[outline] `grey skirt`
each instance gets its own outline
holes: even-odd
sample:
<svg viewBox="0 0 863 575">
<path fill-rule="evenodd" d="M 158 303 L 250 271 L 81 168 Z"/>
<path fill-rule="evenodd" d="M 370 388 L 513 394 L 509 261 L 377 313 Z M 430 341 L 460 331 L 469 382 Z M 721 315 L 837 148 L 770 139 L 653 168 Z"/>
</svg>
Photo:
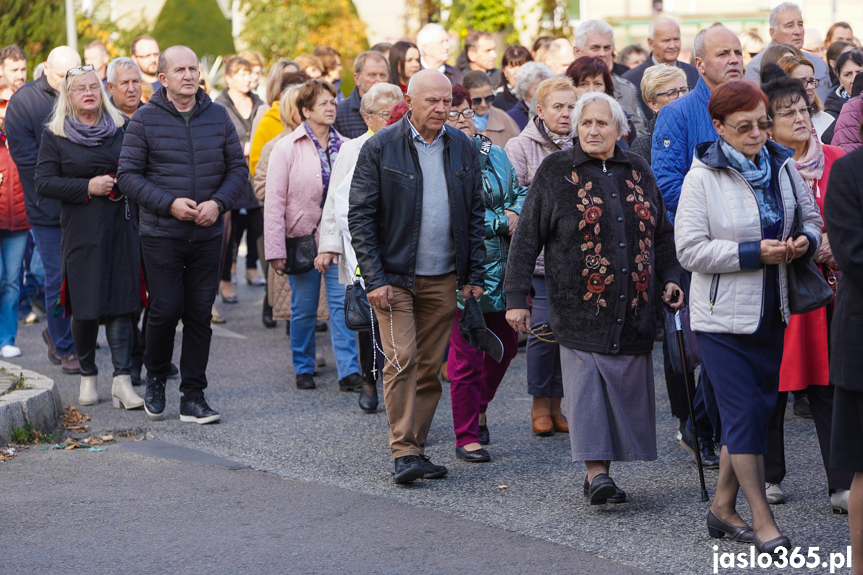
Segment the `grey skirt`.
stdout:
<svg viewBox="0 0 863 575">
<path fill-rule="evenodd" d="M 560 346 L 562 375 L 573 461 L 634 461 L 638 460 L 651 461 L 657 459 L 656 438 L 654 381 L 651 354 L 634 355 L 608 355 L 575 350 Z"/>
</svg>

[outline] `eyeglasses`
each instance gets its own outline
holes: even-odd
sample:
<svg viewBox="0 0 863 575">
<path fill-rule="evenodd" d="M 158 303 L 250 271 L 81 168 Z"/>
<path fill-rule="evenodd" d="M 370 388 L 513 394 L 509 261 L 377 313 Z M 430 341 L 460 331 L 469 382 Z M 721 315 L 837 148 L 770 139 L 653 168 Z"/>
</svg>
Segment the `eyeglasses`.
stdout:
<svg viewBox="0 0 863 575">
<path fill-rule="evenodd" d="M 484 102 L 489 105 L 493 103 L 495 96 L 493 94 L 483 97 L 476 97 L 471 99 L 473 106 L 479 106 Z"/>
<path fill-rule="evenodd" d="M 680 95 L 688 93 L 692 88 L 686 86 L 686 87 L 671 89 L 665 92 L 658 93 L 657 96 L 666 96 L 669 100 L 673 100 L 677 99 Z"/>
<path fill-rule="evenodd" d="M 784 119 L 794 119 L 798 113 L 799 113 L 802 118 L 811 117 L 813 112 L 813 108 L 809 106 L 805 106 L 798 109 L 789 109 L 779 112 L 775 114 L 778 118 Z"/>
<path fill-rule="evenodd" d="M 70 92 L 80 94 L 87 92 L 92 93 L 100 93 L 100 86 L 96 85 L 91 85 L 89 86 L 76 86 L 70 89 Z"/>
<path fill-rule="evenodd" d="M 69 69 L 64 77 L 74 76 L 96 71 L 93 65 L 84 65 Z"/>
<path fill-rule="evenodd" d="M 811 78 L 805 80 L 801 80 L 805 86 L 809 87 L 810 86 L 814 87 L 818 87 L 820 82 L 819 79 Z"/>
<path fill-rule="evenodd" d="M 739 126 L 736 126 L 727 122 L 722 122 L 725 124 L 733 128 L 740 134 L 746 134 L 752 131 L 756 125 L 762 131 L 767 130 L 773 126 L 773 121 L 768 119 L 768 120 L 763 121 L 756 124 L 744 124 Z"/>
<path fill-rule="evenodd" d="M 461 111 L 451 110 L 448 114 L 448 119 L 451 121 L 457 121 L 460 115 L 466 119 L 472 119 L 475 115 L 475 109 L 467 108 Z"/>
<path fill-rule="evenodd" d="M 391 111 L 385 110 L 384 111 L 376 112 L 369 112 L 365 114 L 372 117 L 374 116 L 378 116 L 383 120 L 388 120 L 391 114 Z"/>
</svg>

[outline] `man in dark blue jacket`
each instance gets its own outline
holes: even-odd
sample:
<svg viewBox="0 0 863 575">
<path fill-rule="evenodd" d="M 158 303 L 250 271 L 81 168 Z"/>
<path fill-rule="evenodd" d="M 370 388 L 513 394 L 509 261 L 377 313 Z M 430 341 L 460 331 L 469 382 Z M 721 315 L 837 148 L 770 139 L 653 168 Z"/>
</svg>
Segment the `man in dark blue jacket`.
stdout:
<svg viewBox="0 0 863 575">
<path fill-rule="evenodd" d="M 178 321 L 183 319 L 184 331 L 180 363 L 181 421 L 204 424 L 219 421 L 220 415 L 208 405 L 203 393 L 207 385 L 206 371 L 212 332 L 210 325 L 211 311 L 216 295 L 223 229 L 221 216 L 232 207 L 243 191 L 248 178 L 248 170 L 236 130 L 225 108 L 214 104 L 198 85 L 200 75 L 197 56 L 185 46 L 175 46 L 162 53 L 159 59 L 159 78 L 164 87 L 154 94 L 148 105 L 138 110 L 127 128 L 118 174 L 119 188 L 140 206 L 140 231 L 150 297 L 150 310 L 146 334 L 145 363 L 149 374 L 145 396 L 145 408 L 149 416 L 157 418 L 164 413 L 166 380 L 170 373 L 174 338 Z"/>
<path fill-rule="evenodd" d="M 36 244 L 42 258 L 45 274 L 45 293 L 48 328 L 43 332 L 43 338 L 48 345 L 48 357 L 51 362 L 61 366 L 63 373 L 70 374 L 81 373 L 71 334 L 71 317 L 66 317 L 62 309 L 56 310 L 63 284 L 61 246 L 60 201 L 41 197 L 37 194 L 34 179 L 42 133 L 46 124 L 49 120 L 62 82 L 68 70 L 81 65 L 81 59 L 77 52 L 66 46 L 60 46 L 51 51 L 47 59 L 42 77 L 21 87 L 10 99 L 5 122 L 10 152 L 18 169 L 24 193 L 27 217 L 32 227 Z"/>
</svg>

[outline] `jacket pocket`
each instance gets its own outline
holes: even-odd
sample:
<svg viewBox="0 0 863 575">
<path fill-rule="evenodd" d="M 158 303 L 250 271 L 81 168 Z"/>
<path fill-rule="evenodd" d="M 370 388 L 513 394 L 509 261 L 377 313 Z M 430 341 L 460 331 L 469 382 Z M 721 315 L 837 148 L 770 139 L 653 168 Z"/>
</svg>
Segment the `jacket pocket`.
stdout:
<svg viewBox="0 0 863 575">
<path fill-rule="evenodd" d="M 714 304 L 718 296 L 719 283 L 721 274 L 714 274 L 711 282 L 709 296 L 709 314 L 712 315 L 713 313 Z"/>
<path fill-rule="evenodd" d="M 407 182 L 412 184 L 415 179 L 415 175 L 390 166 L 382 166 L 382 178 L 390 179 L 394 180 Z"/>
<path fill-rule="evenodd" d="M 468 164 L 466 165 L 465 165 L 459 170 L 454 173 L 454 176 L 460 178 L 466 176 L 472 169 L 472 165 Z"/>
</svg>

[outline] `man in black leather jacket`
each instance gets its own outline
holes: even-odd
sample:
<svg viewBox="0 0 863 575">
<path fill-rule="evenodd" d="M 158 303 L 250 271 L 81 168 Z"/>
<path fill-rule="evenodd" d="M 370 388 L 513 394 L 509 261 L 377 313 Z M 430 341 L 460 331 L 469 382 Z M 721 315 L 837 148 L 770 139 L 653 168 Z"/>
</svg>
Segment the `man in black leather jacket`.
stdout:
<svg viewBox="0 0 863 575">
<path fill-rule="evenodd" d="M 223 231 L 222 214 L 230 210 L 245 188 L 248 180 L 248 170 L 236 130 L 225 108 L 214 104 L 198 85 L 199 73 L 197 56 L 185 46 L 167 48 L 159 57 L 159 78 L 164 87 L 155 93 L 147 105 L 137 110 L 128 126 L 119 163 L 118 179 L 120 189 L 140 207 L 139 226 L 150 297 L 144 361 L 148 372 L 145 409 L 150 417 L 157 418 L 164 413 L 166 379 L 170 375 L 175 332 L 179 320 L 183 319 L 183 347 L 180 361 L 181 421 L 203 424 L 218 421 L 221 416 L 207 404 L 204 394 L 207 383 L 206 373 L 212 332 L 210 327 L 211 311 L 216 294 Z"/>
<path fill-rule="evenodd" d="M 384 369 L 384 396 L 390 428 L 390 442 L 396 483 L 408 483 L 421 478 L 443 478 L 448 469 L 434 464 L 424 455 L 425 443 L 442 390 L 437 373 L 452 329 L 456 306 L 456 288 L 462 290 L 463 298 L 482 296 L 485 230 L 480 161 L 475 145 L 458 130 L 445 125 L 452 101 L 451 83 L 438 70 L 423 70 L 412 77 L 405 100 L 410 111 L 401 121 L 376 133 L 362 148 L 352 182 L 348 220 L 354 247 L 370 303 L 375 309 L 387 362 Z"/>
</svg>

